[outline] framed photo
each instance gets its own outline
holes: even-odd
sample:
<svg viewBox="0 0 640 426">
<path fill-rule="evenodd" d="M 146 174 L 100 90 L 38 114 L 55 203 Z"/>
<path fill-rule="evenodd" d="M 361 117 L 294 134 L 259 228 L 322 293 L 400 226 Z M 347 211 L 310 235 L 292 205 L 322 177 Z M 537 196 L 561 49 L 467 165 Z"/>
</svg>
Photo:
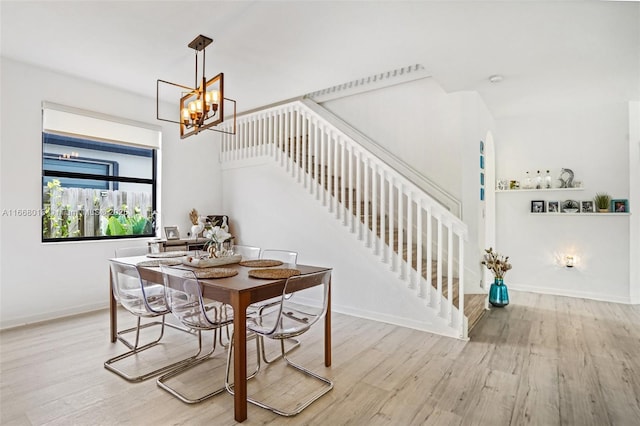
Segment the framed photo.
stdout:
<svg viewBox="0 0 640 426">
<path fill-rule="evenodd" d="M 626 199 L 613 199 L 611 202 L 611 211 L 615 213 L 628 213 L 629 211 L 628 204 L 628 200 Z"/>
<path fill-rule="evenodd" d="M 591 213 L 595 212 L 595 207 L 594 202 L 593 200 L 590 200 L 586 201 L 581 201 L 581 213 Z"/>
<path fill-rule="evenodd" d="M 545 201 L 541 200 L 533 200 L 535 201 L 531 201 L 531 212 L 534 213 L 544 213 L 546 210 L 545 205 Z"/>
<path fill-rule="evenodd" d="M 509 189 L 512 190 L 516 190 L 520 188 L 520 184 L 519 181 L 515 180 L 510 180 L 509 183 Z"/>
<path fill-rule="evenodd" d="M 547 212 L 552 213 L 559 213 L 560 211 L 559 205 L 559 201 L 548 201 L 547 206 Z"/>
<path fill-rule="evenodd" d="M 177 226 L 168 226 L 164 228 L 167 241 L 168 240 L 176 240 L 180 239 L 180 236 L 179 231 Z"/>
<path fill-rule="evenodd" d="M 566 200 L 561 203 L 561 212 L 564 213 L 579 213 L 580 209 L 580 205 L 578 201 L 572 200 Z"/>
</svg>

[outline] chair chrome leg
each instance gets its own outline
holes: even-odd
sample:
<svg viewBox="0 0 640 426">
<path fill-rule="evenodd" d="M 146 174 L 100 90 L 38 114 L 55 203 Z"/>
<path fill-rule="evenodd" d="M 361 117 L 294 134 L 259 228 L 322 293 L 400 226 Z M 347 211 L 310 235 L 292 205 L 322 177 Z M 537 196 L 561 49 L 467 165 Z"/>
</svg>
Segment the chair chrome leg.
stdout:
<svg viewBox="0 0 640 426">
<path fill-rule="evenodd" d="M 104 367 L 108 370 L 131 382 L 139 382 L 166 372 L 175 368 L 177 368 L 193 360 L 198 357 L 202 350 L 201 342 L 199 342 L 199 349 L 194 355 L 182 360 L 168 364 L 146 373 L 136 376 L 128 374 L 122 370 L 115 367 L 115 363 L 146 350 L 156 346 L 158 344 L 164 333 L 164 315 L 163 319 L 160 336 L 155 340 L 142 346 L 138 347 L 139 341 L 139 334 L 140 328 L 137 329 L 135 343 L 132 349 L 118 356 L 111 358 L 104 362 Z M 138 324 L 140 320 L 140 317 L 138 317 Z"/>
<path fill-rule="evenodd" d="M 304 374 L 314 378 L 320 381 L 326 385 L 318 392 L 313 396 L 305 401 L 296 405 L 296 409 L 292 411 L 288 411 L 275 407 L 254 399 L 248 396 L 247 401 L 255 405 L 269 410 L 279 415 L 287 417 L 294 416 L 300 413 L 307 407 L 334 388 L 333 382 L 330 380 L 289 360 L 286 355 L 287 352 L 284 348 L 284 339 L 281 339 L 281 353 L 276 359 L 282 358 L 288 365 Z M 227 388 L 228 391 L 232 392 Z"/>
<path fill-rule="evenodd" d="M 230 367 L 232 362 L 231 357 L 235 338 L 235 334 L 232 334 L 230 343 L 227 349 L 227 360 L 225 380 L 225 388 L 231 395 L 235 395 L 233 389 L 234 385 L 229 382 L 230 374 Z M 254 378 L 260 370 L 261 366 L 260 347 L 260 343 L 257 335 L 248 336 L 248 339 L 255 338 L 256 340 L 256 368 L 251 374 L 247 376 L 247 380 Z"/>
<path fill-rule="evenodd" d="M 291 352 L 300 346 L 299 340 L 293 338 L 281 339 L 281 346 L 283 353 L 289 353 Z M 262 359 L 266 364 L 270 364 L 276 361 L 282 357 L 282 354 L 276 355 L 273 359 L 269 360 L 267 359 L 265 347 L 265 341 L 263 336 L 257 336 L 260 341 L 261 353 Z M 285 340 L 291 342 L 292 342 L 292 346 L 287 349 L 286 351 L 283 349 Z"/>
<path fill-rule="evenodd" d="M 124 336 L 124 334 L 130 333 L 135 331 L 138 332 L 139 330 L 154 326 L 162 326 L 161 331 L 160 337 L 155 340 L 156 344 L 162 337 L 164 332 L 164 327 L 165 325 L 174 329 L 185 332 L 192 333 L 192 331 L 188 329 L 166 322 L 165 321 L 165 315 L 162 316 L 162 321 L 153 321 L 145 324 L 141 324 L 141 317 L 137 317 L 137 326 L 122 330 L 117 333 L 117 339 L 127 347 L 132 350 L 136 348 L 139 342 L 138 341 L 139 336 L 138 333 L 136 335 L 136 342 L 132 344 Z"/>
<path fill-rule="evenodd" d="M 183 393 L 181 393 L 167 384 L 167 381 L 172 378 L 178 376 L 199 364 L 212 360 L 211 355 L 215 352 L 218 335 L 219 330 L 214 330 L 212 349 L 202 356 L 197 358 L 190 362 L 165 374 L 158 378 L 156 382 L 159 387 L 165 390 L 183 402 L 189 404 L 195 404 L 203 401 L 221 393 L 226 390 L 226 386 L 223 386 L 211 392 L 196 398 L 189 398 Z M 198 331 L 200 346 L 202 348 L 202 333 L 200 329 Z"/>
</svg>

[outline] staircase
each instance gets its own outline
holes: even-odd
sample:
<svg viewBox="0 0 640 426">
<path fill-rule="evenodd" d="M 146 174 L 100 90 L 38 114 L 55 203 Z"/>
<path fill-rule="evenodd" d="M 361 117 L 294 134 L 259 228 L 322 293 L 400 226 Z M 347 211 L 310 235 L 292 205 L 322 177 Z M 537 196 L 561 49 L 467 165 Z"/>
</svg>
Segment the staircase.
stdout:
<svg viewBox="0 0 640 426">
<path fill-rule="evenodd" d="M 486 294 L 464 295 L 464 243 L 467 231 L 466 226 L 441 204 L 365 149 L 306 105 L 309 101 L 296 101 L 258 111 L 238 118 L 236 136 L 224 135 L 221 146 L 221 161 L 247 160 L 267 156 L 271 157 L 319 201 L 338 220 L 384 263 L 420 298 L 424 299 L 426 308 L 435 312 L 450 327 L 450 336 L 466 339 L 469 331 L 485 313 Z"/>
</svg>

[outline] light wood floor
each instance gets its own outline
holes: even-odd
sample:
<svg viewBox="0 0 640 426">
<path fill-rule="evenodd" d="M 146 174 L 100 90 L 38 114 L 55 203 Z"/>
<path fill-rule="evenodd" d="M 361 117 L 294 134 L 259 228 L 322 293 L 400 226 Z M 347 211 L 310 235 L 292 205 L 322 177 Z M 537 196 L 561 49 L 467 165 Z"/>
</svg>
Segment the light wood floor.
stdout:
<svg viewBox="0 0 640 426">
<path fill-rule="evenodd" d="M 603 425 L 630 426 L 640 424 L 640 307 L 511 291 L 511 304 L 503 309 L 493 308 L 473 330 L 469 343 L 386 324 L 334 314 L 333 367 L 323 368 L 321 352 L 321 326 L 304 336 L 303 345 L 291 357 L 334 379 L 335 388 L 297 417 L 286 419 L 249 404 L 247 425 L 267 424 L 342 425 Z M 0 333 L 1 353 L 1 425 L 168 425 L 233 425 L 232 397 L 225 393 L 195 406 L 187 406 L 157 387 L 154 380 L 132 385 L 104 369 L 101 363 L 109 357 L 124 351 L 124 346 L 108 343 L 108 312 L 95 313 Z M 285 376 L 294 383 L 285 383 L 285 390 L 274 391 L 265 381 L 281 375 L 281 366 L 268 366 L 262 379 L 249 381 L 249 393 L 263 386 L 271 395 L 299 396 L 309 384 L 290 373 Z M 194 372 L 192 380 L 221 380 L 223 357 L 202 366 L 206 370 L 215 367 L 215 372 Z M 168 341 L 183 342 L 194 343 L 192 337 L 176 331 L 168 333 Z"/>
</svg>

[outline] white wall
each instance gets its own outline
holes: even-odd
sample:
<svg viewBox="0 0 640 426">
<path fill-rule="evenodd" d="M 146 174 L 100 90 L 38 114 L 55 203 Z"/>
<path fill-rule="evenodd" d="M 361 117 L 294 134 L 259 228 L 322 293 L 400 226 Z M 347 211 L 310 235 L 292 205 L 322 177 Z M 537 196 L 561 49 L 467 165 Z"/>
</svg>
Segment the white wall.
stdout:
<svg viewBox="0 0 640 426">
<path fill-rule="evenodd" d="M 8 214 L 0 216 L 0 328 L 108 306 L 108 265 L 106 259 L 113 256 L 115 247 L 147 244 L 142 240 L 96 241 L 88 242 L 41 243 L 41 220 L 40 216 L 22 217 L 10 216 L 9 212 L 18 209 L 40 210 L 41 204 L 41 105 L 43 100 L 163 126 L 163 139 L 161 152 L 163 184 L 159 210 L 164 224 L 179 225 L 185 234 L 190 227 L 188 211 L 195 206 L 202 214 L 220 212 L 220 172 L 217 146 L 211 133 L 180 141 L 176 125 L 156 121 L 155 116 L 155 100 L 127 93 L 89 81 L 63 75 L 2 57 L 1 70 L 1 83 L 0 210 Z"/>
<path fill-rule="evenodd" d="M 496 193 L 497 225 L 497 250 L 510 257 L 514 269 L 506 275 L 505 283 L 513 288 L 525 290 L 622 302 L 629 302 L 630 276 L 629 245 L 630 241 L 629 216 L 558 216 L 529 214 L 531 200 L 592 200 L 596 192 L 608 192 L 615 198 L 629 198 L 629 182 L 628 103 L 618 103 L 586 105 L 576 104 L 560 110 L 550 108 L 523 116 L 496 119 L 496 176 L 520 180 L 526 171 L 551 169 L 553 176 L 558 176 L 561 167 L 573 169 L 576 179 L 583 181 L 584 189 L 580 191 L 537 193 L 538 192 Z M 566 253 L 578 257 L 578 265 L 571 269 L 563 268 L 561 260 Z"/>
<path fill-rule="evenodd" d="M 454 119 L 451 114 L 451 99 L 431 77 L 326 102 L 322 105 L 356 129 L 441 186 L 456 198 L 461 199 L 462 189 L 461 179 L 459 173 L 451 173 L 452 169 L 460 170 L 459 160 L 462 146 L 452 133 L 452 126 Z"/>
</svg>

